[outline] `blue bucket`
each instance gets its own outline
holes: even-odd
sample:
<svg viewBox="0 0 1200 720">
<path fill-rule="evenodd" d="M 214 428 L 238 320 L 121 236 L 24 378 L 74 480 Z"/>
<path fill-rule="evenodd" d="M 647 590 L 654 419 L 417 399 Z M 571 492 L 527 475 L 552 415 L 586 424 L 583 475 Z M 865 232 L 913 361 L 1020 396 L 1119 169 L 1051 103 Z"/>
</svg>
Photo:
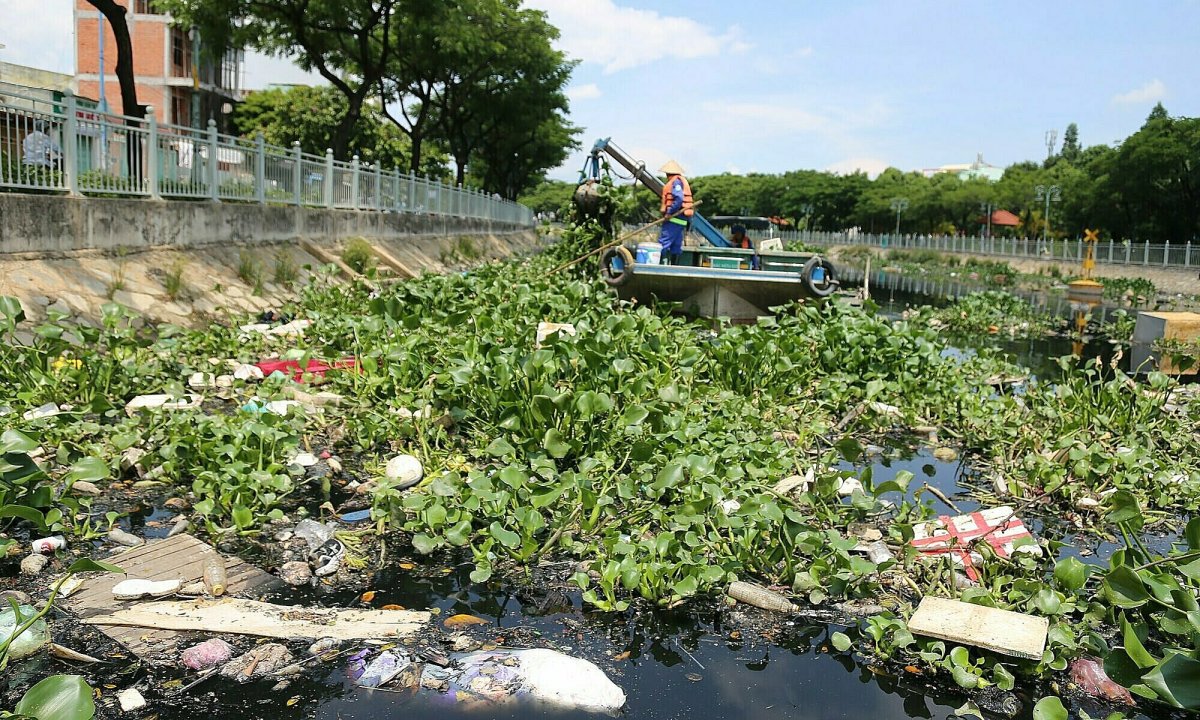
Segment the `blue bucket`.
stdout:
<svg viewBox="0 0 1200 720">
<path fill-rule="evenodd" d="M 639 243 L 636 248 L 635 260 L 636 264 L 656 265 L 660 264 L 661 258 L 661 246 L 657 243 Z"/>
</svg>

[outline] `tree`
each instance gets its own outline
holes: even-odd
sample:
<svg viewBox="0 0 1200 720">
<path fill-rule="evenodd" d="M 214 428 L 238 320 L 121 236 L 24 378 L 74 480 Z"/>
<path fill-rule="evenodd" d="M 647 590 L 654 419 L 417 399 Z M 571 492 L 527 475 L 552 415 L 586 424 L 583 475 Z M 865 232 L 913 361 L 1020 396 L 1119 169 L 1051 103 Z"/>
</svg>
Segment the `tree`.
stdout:
<svg viewBox="0 0 1200 720">
<path fill-rule="evenodd" d="M 1060 155 L 1062 159 L 1073 164 L 1078 162 L 1081 151 L 1081 147 L 1079 143 L 1078 128 L 1075 123 L 1070 123 L 1065 129 L 1062 147 L 1060 151 Z"/>
<path fill-rule="evenodd" d="M 347 159 L 350 140 L 366 99 L 377 86 L 395 52 L 401 50 L 396 46 L 393 19 L 401 2 L 419 3 L 423 0 L 158 0 L 182 25 L 197 25 L 204 39 L 203 52 L 216 60 L 231 48 L 253 47 L 270 54 L 294 59 L 301 68 L 316 72 L 341 93 L 346 104 L 345 113 L 331 136 L 331 147 L 338 158 Z"/>
<path fill-rule="evenodd" d="M 133 65 L 133 49 L 126 16 L 127 10 L 113 0 L 88 0 L 88 2 L 102 14 L 112 29 L 117 48 L 117 60 L 115 69 L 119 84 L 122 106 L 122 114 L 129 117 L 142 118 L 146 109 L 138 103 Z"/>
<path fill-rule="evenodd" d="M 261 131 L 266 142 L 287 147 L 298 141 L 303 152 L 322 155 L 332 146 L 333 137 L 347 112 L 339 91 L 329 86 L 296 86 L 251 92 L 235 109 L 231 118 L 236 132 L 247 138 Z M 347 141 L 347 152 L 359 156 L 364 163 L 377 164 L 386 169 L 409 169 L 410 149 L 408 139 L 383 117 L 377 108 L 367 104 Z M 430 155 L 423 170 L 428 174 L 441 175 L 444 170 L 444 156 Z"/>
<path fill-rule="evenodd" d="M 490 190 L 512 196 L 546 169 L 565 160 L 566 150 L 577 146 L 574 136 L 578 131 L 564 119 L 569 105 L 564 91 L 575 65 L 551 45 L 559 34 L 541 11 L 520 8 L 519 0 L 464 0 L 455 6 L 467 14 L 458 42 L 446 51 L 436 109 L 436 124 L 456 165 L 456 183 L 463 183 L 471 159 L 486 151 L 491 171 Z"/>
</svg>

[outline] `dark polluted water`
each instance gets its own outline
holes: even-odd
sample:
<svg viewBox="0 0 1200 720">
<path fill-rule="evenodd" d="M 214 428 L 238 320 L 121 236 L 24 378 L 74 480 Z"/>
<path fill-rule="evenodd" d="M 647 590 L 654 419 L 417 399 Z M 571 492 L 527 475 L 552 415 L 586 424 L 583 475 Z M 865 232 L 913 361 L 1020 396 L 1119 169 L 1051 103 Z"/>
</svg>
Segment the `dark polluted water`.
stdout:
<svg viewBox="0 0 1200 720">
<path fill-rule="evenodd" d="M 577 592 L 554 598 L 539 597 L 539 590 L 517 593 L 469 582 L 470 566 L 458 566 L 446 574 L 420 575 L 390 568 L 377 575 L 375 604 L 394 603 L 413 608 L 437 607 L 442 618 L 462 612 L 488 619 L 492 624 L 471 629 L 479 639 L 518 633 L 571 655 L 594 661 L 624 690 L 628 701 L 619 718 L 949 718 L 962 700 L 949 693 L 943 698 L 920 677 L 899 678 L 873 672 L 846 653 L 838 653 L 829 645 L 829 634 L 843 627 L 768 617 L 760 612 L 692 608 L 614 614 L 584 613 Z M 194 689 L 192 701 L 160 710 L 158 718 L 194 718 L 199 710 L 216 718 L 430 719 L 451 717 L 508 718 L 597 718 L 605 715 L 559 712 L 532 706 L 457 707 L 447 697 L 426 690 L 415 695 L 355 688 L 345 677 L 343 664 L 335 661 L 323 675 L 298 681 L 279 693 L 270 691 L 268 683 L 240 686 L 216 682 Z M 323 597 L 323 604 L 352 604 L 355 595 Z"/>
<path fill-rule="evenodd" d="M 479 642 L 526 647 L 548 647 L 595 662 L 626 694 L 627 704 L 618 717 L 634 719 L 733 718 L 792 718 L 810 720 L 845 718 L 953 718 L 966 699 L 947 677 L 932 677 L 870 666 L 852 652 L 837 652 L 830 643 L 830 634 L 845 627 L 702 600 L 674 610 L 658 609 L 609 613 L 584 611 L 578 592 L 533 584 L 471 583 L 469 563 L 412 566 L 394 559 L 372 579 L 373 607 L 394 603 L 410 609 L 437 608 L 436 622 L 462 612 L 489 621 L 464 631 Z M 276 691 L 267 682 L 240 686 L 216 679 L 193 690 L 188 700 L 172 702 L 157 713 L 160 720 L 191 719 L 199 712 L 221 718 L 307 718 L 353 720 L 464 718 L 596 718 L 606 716 L 529 706 L 463 705 L 435 692 L 396 692 L 359 689 L 346 677 L 344 656 Z M 902 470 L 914 472 L 913 489 L 926 482 L 946 492 L 965 513 L 980 506 L 959 493 L 963 484 L 977 480 L 963 461 L 943 462 L 932 457 L 932 448 L 892 444 L 880 455 L 843 467 L 861 469 L 870 465 L 877 480 L 886 480 Z M 359 590 L 280 598 L 288 603 L 355 606 Z M 1067 539 L 1070 531 L 1032 516 L 1026 520 L 1033 531 Z M 1018 693 L 1022 718 L 1029 718 L 1037 697 Z M 1115 547 L 1101 545 L 1084 560 L 1099 561 Z M 1095 717 L 1106 717 L 1111 709 L 1089 703 L 1083 706 Z"/>
</svg>

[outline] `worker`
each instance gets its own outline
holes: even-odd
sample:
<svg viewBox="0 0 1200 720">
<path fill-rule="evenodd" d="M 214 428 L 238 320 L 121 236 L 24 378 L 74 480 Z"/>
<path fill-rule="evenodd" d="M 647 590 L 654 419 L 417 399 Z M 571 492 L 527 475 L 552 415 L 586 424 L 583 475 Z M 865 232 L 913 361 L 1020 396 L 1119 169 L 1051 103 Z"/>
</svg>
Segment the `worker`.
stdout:
<svg viewBox="0 0 1200 720">
<path fill-rule="evenodd" d="M 662 190 L 660 210 L 664 219 L 659 239 L 662 261 L 666 264 L 677 265 L 682 254 L 683 238 L 690 220 L 694 213 L 692 193 L 681 166 L 675 160 L 670 160 L 659 169 L 668 176 Z"/>
<path fill-rule="evenodd" d="M 733 247 L 743 249 L 753 249 L 753 245 L 750 239 L 747 235 L 745 225 L 737 224 L 732 227 L 732 239 Z"/>
<path fill-rule="evenodd" d="M 26 135 L 23 141 L 24 165 L 49 168 L 57 167 L 61 152 L 59 146 L 46 132 L 46 122 L 39 120 L 34 123 L 34 130 Z"/>
</svg>

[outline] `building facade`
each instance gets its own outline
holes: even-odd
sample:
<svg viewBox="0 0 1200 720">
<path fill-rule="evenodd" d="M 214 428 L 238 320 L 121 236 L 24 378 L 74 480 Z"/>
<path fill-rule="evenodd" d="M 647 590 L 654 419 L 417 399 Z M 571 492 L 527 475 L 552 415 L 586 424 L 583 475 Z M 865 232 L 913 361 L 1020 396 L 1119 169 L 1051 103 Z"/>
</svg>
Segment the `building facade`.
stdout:
<svg viewBox="0 0 1200 720">
<path fill-rule="evenodd" d="M 156 11 L 152 0 L 115 0 L 127 9 L 127 19 L 133 50 L 133 65 L 139 103 L 152 106 L 158 122 L 190 127 L 203 127 L 211 118 L 225 129 L 229 109 L 241 98 L 242 51 L 229 52 L 220 62 L 209 62 L 201 59 L 198 46 L 190 30 L 173 26 L 170 16 Z M 116 42 L 109 24 L 94 6 L 84 0 L 75 0 L 74 15 L 76 45 L 75 92 L 79 95 L 99 100 L 111 112 L 121 112 L 120 89 L 115 70 L 117 58 Z"/>
</svg>

